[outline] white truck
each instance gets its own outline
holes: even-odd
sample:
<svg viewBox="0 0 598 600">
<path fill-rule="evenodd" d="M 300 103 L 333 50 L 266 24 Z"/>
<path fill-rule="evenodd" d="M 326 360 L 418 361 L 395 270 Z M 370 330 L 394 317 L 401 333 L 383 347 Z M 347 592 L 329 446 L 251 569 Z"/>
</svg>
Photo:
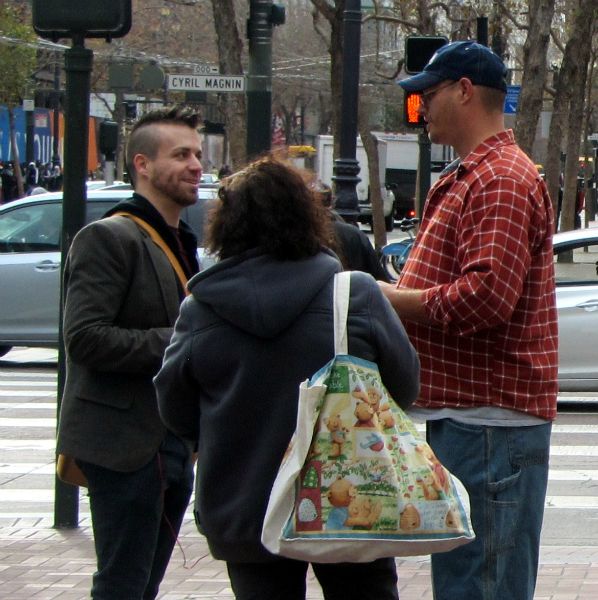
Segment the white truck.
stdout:
<svg viewBox="0 0 598 600">
<path fill-rule="evenodd" d="M 377 138 L 386 142 L 387 148 L 387 158 L 385 174 L 385 183 L 387 188 L 391 190 L 395 197 L 395 217 L 399 219 L 415 216 L 416 183 L 419 158 L 419 143 L 418 134 L 413 133 L 409 134 L 400 133 L 374 132 Z M 446 165 L 454 159 L 454 152 L 450 147 L 431 143 L 430 152 L 431 169 L 430 178 L 431 183 L 435 182 Z"/>
<path fill-rule="evenodd" d="M 415 216 L 416 181 L 419 157 L 419 146 L 418 135 L 414 133 L 401 133 L 373 132 L 378 141 L 381 190 L 384 206 L 385 225 L 388 232 L 392 230 L 394 218 L 398 219 Z M 358 175 L 361 179 L 357 186 L 357 192 L 361 213 L 359 218 L 362 222 L 371 223 L 371 205 L 369 201 L 369 182 L 367 157 L 360 138 L 357 138 L 356 157 L 360 164 L 360 171 Z M 316 141 L 316 169 L 318 176 L 324 183 L 331 185 L 333 162 L 333 137 L 329 135 L 319 135 Z M 431 177 L 432 182 L 437 179 L 441 168 L 452 159 L 452 153 L 448 147 L 432 144 L 431 149 L 432 172 Z"/>
<path fill-rule="evenodd" d="M 360 138 L 357 137 L 356 158 L 360 166 L 358 176 L 361 180 L 356 187 L 360 211 L 359 220 L 364 223 L 372 224 L 372 210 L 369 195 L 369 176 L 367 156 Z M 323 183 L 331 187 L 333 186 L 332 176 L 334 163 L 333 154 L 333 135 L 319 135 L 316 139 L 316 171 L 318 179 Z M 385 174 L 387 159 L 387 143 L 383 139 L 378 143 L 379 155 L 379 173 L 386 231 L 392 231 L 394 224 L 394 196 L 387 188 L 385 184 Z"/>
</svg>

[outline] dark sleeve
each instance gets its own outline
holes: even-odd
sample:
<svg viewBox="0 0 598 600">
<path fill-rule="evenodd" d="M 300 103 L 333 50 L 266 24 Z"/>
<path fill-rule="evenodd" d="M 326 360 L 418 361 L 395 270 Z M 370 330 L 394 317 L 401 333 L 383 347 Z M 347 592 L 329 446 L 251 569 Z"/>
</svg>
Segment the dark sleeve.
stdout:
<svg viewBox="0 0 598 600">
<path fill-rule="evenodd" d="M 64 341 L 70 360 L 94 370 L 141 374 L 154 374 L 160 366 L 163 354 L 172 333 L 172 327 L 158 327 L 146 329 L 127 328 L 116 324 L 119 311 L 129 293 L 134 257 L 110 227 L 100 222 L 96 222 L 80 231 L 73 241 L 65 267 Z"/>
<path fill-rule="evenodd" d="M 417 353 L 410 341 L 400 319 L 388 300 L 382 293 L 374 280 L 362 276 L 358 280 L 369 286 L 368 309 L 373 338 L 378 350 L 377 362 L 383 383 L 392 397 L 402 409 L 406 409 L 415 401 L 419 393 L 420 377 L 420 365 Z M 352 283 L 357 275 L 352 274 Z"/>
<path fill-rule="evenodd" d="M 182 303 L 180 316 L 175 325 L 175 330 L 170 344 L 166 350 L 162 366 L 154 380 L 160 416 L 166 427 L 182 438 L 197 442 L 199 430 L 199 389 L 191 371 L 192 331 L 193 333 L 192 316 L 197 307 L 197 302 L 190 296 Z"/>
<path fill-rule="evenodd" d="M 377 280 L 389 281 L 380 263 L 379 258 L 368 237 L 356 226 L 343 222 L 335 221 L 333 224 L 343 264 L 346 270 L 356 271 L 360 271 L 368 273 Z"/>
</svg>

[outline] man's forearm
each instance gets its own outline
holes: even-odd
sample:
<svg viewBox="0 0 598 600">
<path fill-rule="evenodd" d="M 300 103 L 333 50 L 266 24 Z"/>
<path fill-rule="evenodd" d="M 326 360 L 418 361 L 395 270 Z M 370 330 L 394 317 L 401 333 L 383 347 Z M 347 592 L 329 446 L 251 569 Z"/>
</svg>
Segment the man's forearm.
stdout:
<svg viewBox="0 0 598 600">
<path fill-rule="evenodd" d="M 429 319 L 426 314 L 423 303 L 423 290 L 407 289 L 399 289 L 393 284 L 378 281 L 378 285 L 397 313 L 403 319 L 407 319 L 418 322 L 428 323 Z"/>
</svg>

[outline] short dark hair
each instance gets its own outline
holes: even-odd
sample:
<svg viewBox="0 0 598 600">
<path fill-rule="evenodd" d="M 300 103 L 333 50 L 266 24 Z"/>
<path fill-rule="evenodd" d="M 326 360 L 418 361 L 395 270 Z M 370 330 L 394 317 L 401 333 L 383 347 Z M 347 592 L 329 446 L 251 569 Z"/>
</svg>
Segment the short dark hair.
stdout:
<svg viewBox="0 0 598 600">
<path fill-rule="evenodd" d="M 210 215 L 206 233 L 208 249 L 224 258 L 238 255 L 250 249 L 258 248 L 280 260 L 299 260 L 316 254 L 329 243 L 331 223 L 325 211 L 314 199 L 313 195 L 300 171 L 286 162 L 272 156 L 268 156 L 256 160 L 240 171 L 224 179 L 218 193 L 219 201 Z"/>
<path fill-rule="evenodd" d="M 500 90 L 494 88 L 483 86 L 479 86 L 481 100 L 484 107 L 488 112 L 496 112 L 503 113 L 506 95 L 506 93 Z"/>
<path fill-rule="evenodd" d="M 144 154 L 151 158 L 155 158 L 159 142 L 158 135 L 155 129 L 150 125 L 171 124 L 183 125 L 196 130 L 201 126 L 201 117 L 194 109 L 180 105 L 175 105 L 153 110 L 143 115 L 134 125 L 129 135 L 126 153 L 126 163 L 131 183 L 135 187 L 137 174 L 132 160 L 136 154 Z"/>
</svg>

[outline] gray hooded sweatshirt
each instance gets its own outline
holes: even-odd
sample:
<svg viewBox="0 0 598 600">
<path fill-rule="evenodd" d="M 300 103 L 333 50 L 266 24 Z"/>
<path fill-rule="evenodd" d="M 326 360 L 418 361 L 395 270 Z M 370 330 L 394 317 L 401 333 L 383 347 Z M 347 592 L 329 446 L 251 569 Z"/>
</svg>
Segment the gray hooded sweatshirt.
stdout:
<svg viewBox="0 0 598 600">
<path fill-rule="evenodd" d="M 161 417 L 170 430 L 198 444 L 195 514 L 215 558 L 232 562 L 260 562 L 275 559 L 260 544 L 261 529 L 273 481 L 295 427 L 299 385 L 334 357 L 333 322 L 333 278 L 341 268 L 334 254 L 324 251 L 307 259 L 283 262 L 254 249 L 241 255 L 224 260 L 193 278 L 189 285 L 192 294 L 183 303 L 171 343 L 166 352 L 162 368 L 155 380 Z M 348 321 L 348 353 L 378 364 L 384 384 L 395 400 L 405 409 L 415 400 L 419 389 L 419 361 L 397 315 L 370 275 L 353 271 Z"/>
</svg>

